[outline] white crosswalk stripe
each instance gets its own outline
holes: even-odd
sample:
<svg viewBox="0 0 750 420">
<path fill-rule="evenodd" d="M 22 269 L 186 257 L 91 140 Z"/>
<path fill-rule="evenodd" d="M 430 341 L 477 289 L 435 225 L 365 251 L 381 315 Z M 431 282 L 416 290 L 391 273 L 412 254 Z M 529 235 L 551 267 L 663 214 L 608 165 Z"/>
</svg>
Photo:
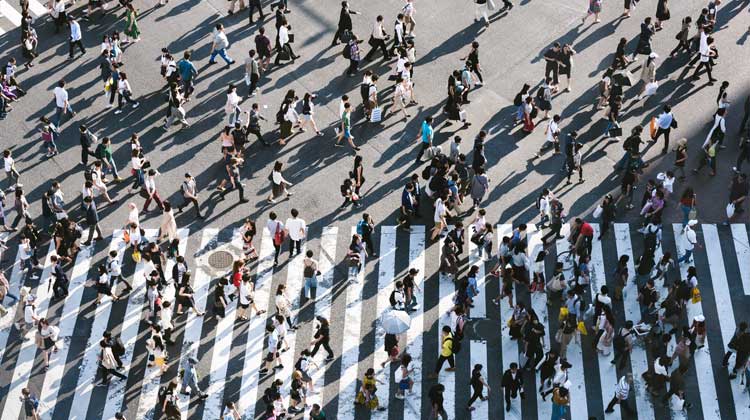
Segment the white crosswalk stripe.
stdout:
<svg viewBox="0 0 750 420">
<path fill-rule="evenodd" d="M 439 329 L 455 322 L 445 315 L 452 308 L 455 285 L 450 277 L 437 275 L 437 300 L 426 303 L 424 290 L 416 289 L 418 307 L 410 313 L 412 328 L 400 339 L 405 351 L 412 355 L 414 391 L 402 401 L 388 398 L 398 386 L 390 373 L 396 366 L 379 367 L 388 358 L 382 350 L 385 338 L 378 319 L 390 309 L 389 296 L 405 269 L 396 262 L 408 251 L 408 268 L 418 268 L 417 284 L 423 288 L 424 274 L 439 265 L 439 251 L 427 258 L 425 226 L 412 226 L 412 233 L 402 234 L 393 226 L 383 226 L 373 235 L 381 253 L 377 260 L 371 258 L 358 275 L 335 271 L 344 256 L 336 249 L 345 249 L 357 228 L 322 227 L 319 246 L 309 244 L 278 273 L 284 276 L 295 319 L 302 313 L 299 298 L 303 289 L 302 260 L 306 249 L 313 250 L 321 271 L 313 302 L 315 314 L 337 322 L 330 329 L 343 338 L 341 364 L 322 362 L 325 352 L 317 356 L 319 368 L 310 369 L 313 382 L 318 393 L 308 394 L 308 404 L 320 403 L 331 418 L 353 418 L 362 411 L 353 404 L 364 369 L 374 366 L 379 381 L 377 395 L 386 411 L 372 413 L 371 418 L 418 418 L 427 407 L 421 394 L 424 371 L 432 373 L 437 354 L 422 354 L 425 343 L 440 352 L 439 336 L 431 329 L 424 331 L 426 309 L 433 308 Z M 113 303 L 106 297 L 94 310 L 84 296 L 85 284 L 98 263 L 89 247 L 81 250 L 70 268 L 70 289 L 60 311 L 49 311 L 51 291 L 48 287 L 54 248 L 50 245 L 43 261 L 44 269 L 39 280 L 26 279 L 37 299 L 39 316 L 61 313 L 52 323 L 60 327 L 60 351 L 51 357 L 49 370 L 41 371 L 41 354 L 32 340 L 14 343 L 8 341 L 18 335 L 12 317 L 21 315 L 18 307 L 8 306 L 10 312 L 0 320 L 0 360 L 9 370 L 3 385 L 2 419 L 16 420 L 21 410 L 20 389 L 33 384 L 39 390 L 41 419 L 64 418 L 73 419 L 114 418 L 114 412 L 125 410 L 129 418 L 154 419 L 158 385 L 172 379 L 159 377 L 157 368 L 135 369 L 130 365 L 146 362 L 142 356 L 133 354 L 137 337 L 143 332 L 142 313 L 145 303 L 145 261 L 138 263 L 132 276 L 134 289 L 127 302 Z M 652 418 L 665 411 L 672 420 L 691 418 L 715 419 L 728 412 L 728 419 L 750 419 L 749 397 L 738 378 L 725 383 L 727 369 L 718 365 L 738 322 L 746 319 L 746 309 L 738 306 L 750 268 L 746 225 L 718 226 L 705 223 L 697 230 L 705 247 L 696 248 L 694 262 L 678 264 L 679 275 L 685 279 L 688 265 L 697 266 L 699 287 L 717 303 L 713 308 L 706 301 L 687 304 L 687 319 L 703 314 L 719 323 L 711 330 L 720 333 L 721 348 L 710 345 L 697 349 L 691 361 L 696 371 L 688 385 L 688 400 L 701 407 L 696 411 L 682 411 L 674 403 L 666 406 L 646 392 L 641 373 L 648 370 L 647 350 L 643 343 L 635 344 L 630 360 L 635 382 L 634 404 L 638 418 Z M 180 396 L 178 405 L 184 419 L 200 418 L 213 420 L 219 417 L 227 394 L 239 395 L 239 409 L 247 417 L 254 417 L 259 394 L 259 373 L 264 354 L 265 324 L 276 311 L 250 318 L 241 373 L 228 369 L 239 324 L 235 324 L 235 302 L 231 302 L 224 317 L 206 332 L 205 319 L 188 310 L 184 336 L 174 355 L 203 357 L 197 351 L 206 345 L 212 348 L 201 385 L 206 384 L 209 395 L 204 407 L 188 410 L 190 398 Z M 498 348 L 471 328 L 457 359 L 462 372 L 441 372 L 437 380 L 445 386 L 444 405 L 451 418 L 470 418 L 465 406 L 472 390 L 466 385 L 472 366 L 482 363 L 484 379 L 499 384 L 501 372 L 488 372 L 488 365 L 504 370 L 513 362 L 525 361 L 518 342 L 509 339 L 507 322 L 514 312 L 505 298 L 498 307 L 479 303 L 495 297 L 498 289 L 486 290 L 490 280 L 485 276 L 496 260 L 481 261 L 475 245 L 467 244 L 469 263 L 479 265 L 480 290 L 468 324 L 498 317 L 490 311 L 499 311 L 502 333 Z M 618 377 L 611 356 L 598 353 L 595 363 L 584 363 L 592 337 L 572 341 L 567 350 L 567 359 L 573 366 L 568 375 L 572 385 L 570 418 L 601 417 L 602 413 L 593 411 L 600 403 L 602 411 L 612 396 Z M 606 283 L 614 269 L 609 263 L 622 255 L 630 256 L 622 306 L 627 320 L 641 320 L 635 280 L 634 256 L 642 238 L 631 225 L 616 223 L 611 237 L 593 243 L 591 259 L 591 297 Z M 499 399 L 474 403 L 473 419 L 523 419 L 535 410 L 536 418 L 550 418 L 553 404 L 538 397 L 538 376 L 525 373 L 526 400 L 514 399 L 506 413 L 502 387 L 493 385 L 491 394 Z M 143 377 L 113 381 L 106 390 L 107 399 L 93 398 L 101 334 L 112 325 L 125 344 L 125 373 Z M 267 308 L 273 301 L 273 237 L 265 228 L 260 240 L 255 299 L 258 308 Z M 289 383 L 296 359 L 310 339 L 291 332 L 287 337 L 290 350 L 282 355 L 284 370 L 271 374 L 283 381 L 282 394 L 288 407 Z M 549 328 L 550 313 L 546 293 L 522 293 L 548 330 L 543 343 L 545 350 L 558 347 Z M 215 276 L 196 265 L 192 279 L 197 309 L 204 312 Z M 196 259 L 223 248 L 218 229 L 203 229 Z M 675 259 L 684 252 L 679 223 L 662 232 L 676 247 L 656 250 L 656 259 L 669 250 Z M 12 294 L 16 295 L 24 279 L 19 255 L 7 263 Z M 529 272 L 542 246 L 541 234 L 529 224 L 528 241 Z M 126 254 L 121 231 L 114 232 L 108 250 L 117 250 L 121 260 Z M 377 279 L 377 294 L 364 303 L 365 278 Z M 362 326 L 365 305 L 375 305 L 376 324 Z M 87 335 L 86 349 L 73 355 L 70 339 Z M 497 225 L 494 247 L 513 230 L 510 224 Z M 77 367 L 76 384 L 61 384 L 66 368 Z M 187 253 L 189 231 L 180 230 L 180 255 Z M 369 367 L 360 366 L 368 347 L 376 351 Z M 241 250 L 240 230 L 232 232 L 231 248 Z M 55 405 L 63 398 L 72 398 L 70 412 Z M 331 313 L 335 302 L 342 302 L 343 320 Z M 558 256 L 569 247 L 565 239 L 554 244 Z M 606 418 L 635 418 L 620 409 Z M 228 389 L 232 377 L 242 376 L 238 389 Z M 123 319 L 110 319 L 114 308 L 125 311 Z M 368 338 L 361 332 L 374 327 L 376 331 Z M 78 331 L 77 321 L 84 319 L 85 331 Z M 325 379 L 331 368 L 338 373 L 335 378 Z M 566 279 L 571 280 L 570 264 L 566 263 Z M 670 285 L 678 275 L 676 271 L 668 276 Z M 661 294 L 665 293 L 663 282 L 656 280 Z M 550 272 L 553 259 L 547 259 L 546 272 Z M 147 235 L 154 238 L 156 230 L 147 230 Z M 14 244 L 5 256 L 16 251 Z M 719 394 L 721 387 L 732 392 Z M 601 231 L 595 224 L 595 237 Z M 170 273 L 171 259 L 165 266 Z"/>
</svg>

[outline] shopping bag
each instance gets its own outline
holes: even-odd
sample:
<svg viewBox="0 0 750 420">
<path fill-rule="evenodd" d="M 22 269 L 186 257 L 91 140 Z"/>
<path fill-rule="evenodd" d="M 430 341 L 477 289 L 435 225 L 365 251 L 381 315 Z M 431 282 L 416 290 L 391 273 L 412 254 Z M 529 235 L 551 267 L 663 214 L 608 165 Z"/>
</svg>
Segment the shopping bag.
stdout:
<svg viewBox="0 0 750 420">
<path fill-rule="evenodd" d="M 698 303 L 702 301 L 702 299 L 700 291 L 697 287 L 692 288 L 691 297 L 691 302 L 694 304 Z"/>
<path fill-rule="evenodd" d="M 382 119 L 382 109 L 379 107 L 374 107 L 371 112 L 370 121 L 374 123 L 380 122 Z"/>
<path fill-rule="evenodd" d="M 728 219 L 732 218 L 735 213 L 735 206 L 734 202 L 730 202 L 726 207 L 726 215 Z"/>
<path fill-rule="evenodd" d="M 593 213 L 593 217 L 596 219 L 597 219 L 602 215 L 603 211 L 603 207 L 600 205 L 598 205 L 594 211 Z"/>
<path fill-rule="evenodd" d="M 688 220 L 697 220 L 697 211 L 696 207 L 692 207 L 688 215 Z"/>
<path fill-rule="evenodd" d="M 138 263 L 141 261 L 141 254 L 139 250 L 138 249 L 134 249 L 131 256 L 133 261 L 137 264 Z"/>
<path fill-rule="evenodd" d="M 643 94 L 644 98 L 646 96 L 650 96 L 655 94 L 658 88 L 658 81 L 654 81 L 647 84 L 646 84 L 644 93 Z"/>
<path fill-rule="evenodd" d="M 467 113 L 465 110 L 461 110 L 459 113 L 459 120 L 462 122 L 466 122 L 467 118 Z"/>
<path fill-rule="evenodd" d="M 652 139 L 656 139 L 657 127 L 657 119 L 656 117 L 652 117 L 652 118 L 649 125 L 650 135 Z"/>
<path fill-rule="evenodd" d="M 566 319 L 569 314 L 569 309 L 568 311 L 567 307 L 561 307 L 559 313 L 559 321 L 562 322 Z"/>
<path fill-rule="evenodd" d="M 583 321 L 579 321 L 577 325 L 577 328 L 581 335 L 588 335 L 588 334 L 587 330 Z"/>
<path fill-rule="evenodd" d="M 623 132 L 622 128 L 620 127 L 615 126 L 608 131 L 608 136 L 611 137 L 618 137 L 622 136 Z"/>
<path fill-rule="evenodd" d="M 245 73 L 244 80 L 246 85 L 249 86 L 251 83 L 251 77 L 249 73 Z"/>
<path fill-rule="evenodd" d="M 489 11 L 495 11 L 497 7 L 493 0 L 488 0 L 487 2 L 487 6 Z"/>
</svg>

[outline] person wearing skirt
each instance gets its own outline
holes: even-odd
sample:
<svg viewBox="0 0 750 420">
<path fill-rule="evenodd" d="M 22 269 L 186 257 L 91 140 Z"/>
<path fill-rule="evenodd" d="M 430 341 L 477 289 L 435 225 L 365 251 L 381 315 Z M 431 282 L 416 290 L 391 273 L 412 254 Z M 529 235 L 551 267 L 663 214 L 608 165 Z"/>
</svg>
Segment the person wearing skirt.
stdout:
<svg viewBox="0 0 750 420">
<path fill-rule="evenodd" d="M 668 0 L 659 0 L 657 4 L 655 28 L 656 32 L 662 29 L 662 22 L 666 21 L 670 19 L 670 12 L 668 6 Z"/>
<path fill-rule="evenodd" d="M 283 168 L 283 163 L 279 161 L 275 161 L 274 168 L 269 178 L 271 182 L 271 193 L 267 199 L 269 203 L 275 203 L 275 199 L 285 194 L 287 198 L 293 195 L 293 193 L 288 191 L 286 187 L 291 187 L 293 184 L 287 181 L 283 176 L 281 172 Z"/>
<path fill-rule="evenodd" d="M 98 269 L 97 292 L 97 297 L 95 302 L 97 305 L 101 303 L 102 296 L 110 296 L 113 301 L 117 301 L 118 297 L 112 294 L 111 289 L 110 278 L 104 265 L 99 265 L 97 271 Z"/>
<path fill-rule="evenodd" d="M 599 13 L 601 12 L 601 8 L 602 0 L 589 0 L 589 7 L 586 15 L 582 19 L 582 24 L 584 24 L 586 20 L 589 16 L 593 14 L 595 18 L 594 23 L 600 23 Z"/>
</svg>

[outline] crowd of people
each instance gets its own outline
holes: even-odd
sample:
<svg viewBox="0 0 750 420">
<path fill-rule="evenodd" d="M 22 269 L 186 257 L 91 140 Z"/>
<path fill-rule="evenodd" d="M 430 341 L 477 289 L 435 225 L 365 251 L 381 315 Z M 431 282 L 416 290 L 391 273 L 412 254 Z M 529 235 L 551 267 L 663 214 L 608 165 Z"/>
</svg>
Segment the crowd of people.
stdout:
<svg viewBox="0 0 750 420">
<path fill-rule="evenodd" d="M 676 397 L 687 410 L 690 406 L 684 379 L 695 351 L 706 344 L 706 321 L 702 314 L 685 323 L 687 306 L 700 301 L 699 277 L 691 258 L 696 242 L 696 196 L 685 177 L 708 166 L 713 177 L 728 135 L 729 81 L 721 82 L 708 136 L 691 160 L 685 137 L 670 145 L 670 133 L 679 126 L 669 102 L 649 123 L 647 143 L 664 139 L 662 154 L 674 153 L 673 168 L 643 180 L 643 127 L 635 126 L 622 144 L 624 154 L 616 166 L 621 186 L 618 196 L 606 195 L 594 213 L 602 221 L 599 236 L 584 218 L 572 218 L 568 236 L 561 235 L 566 218 L 562 199 L 545 187 L 535 203 L 541 218 L 535 228 L 545 231 L 541 249 L 529 249 L 528 225 L 520 224 L 496 244 L 493 223 L 482 206 L 491 183 L 484 146 L 490 134 L 480 130 L 470 151 L 462 152 L 463 138 L 455 136 L 445 150 L 435 140 L 435 120 L 469 126 L 469 95 L 484 84 L 479 41 L 472 41 L 450 74 L 442 116 L 424 116 L 417 137 L 416 163 L 430 162 L 404 182 L 399 209 L 399 228 L 409 231 L 415 218 L 434 217 L 429 239 L 440 242 L 440 275 L 453 279 L 456 289 L 448 324 L 441 327 L 441 344 L 429 394 L 431 418 L 449 418 L 443 407 L 444 386 L 435 381 L 446 360 L 452 373 L 475 299 L 485 293 L 478 284 L 478 266 L 465 267 L 464 251 L 472 241 L 486 260 L 498 259 L 490 273 L 503 285 L 494 303 L 507 299 L 512 311 L 502 338 L 523 342 L 523 364 L 511 363 L 505 372 L 489 372 L 479 363 L 471 371 L 472 396 L 465 404 L 470 411 L 490 393 L 487 375 L 500 375 L 506 410 L 528 390 L 523 378 L 537 371 L 540 399 L 551 397 L 553 419 L 565 417 L 572 397 L 568 370 L 584 368 L 567 362 L 567 346 L 583 337 L 622 372 L 637 341 L 643 339 L 652 364 L 647 371 L 621 375 L 605 410 L 609 413 L 629 398 L 635 375 L 641 375 L 655 399 L 667 402 Z M 66 198 L 59 182 L 18 170 L 11 148 L 2 152 L 9 193 L 0 192 L 2 229 L 18 233 L 23 271 L 31 280 L 38 279 L 40 247 L 49 239 L 55 244 L 50 281 L 54 300 L 66 299 L 70 282 L 65 271 L 80 250 L 103 238 L 98 209 L 120 203 L 107 192 L 113 183 L 132 183 L 127 190 L 144 198 L 141 210 L 134 200 L 128 200 L 128 217 L 121 232 L 127 251 L 110 251 L 106 260 L 97 265 L 89 285 L 98 291 L 95 303 L 127 297 L 134 289 L 121 270 L 124 255 L 145 266 L 149 366 L 166 374 L 168 355 L 173 351 L 174 318 L 190 310 L 198 316 L 210 316 L 196 305 L 187 259 L 181 254 L 175 214 L 192 204 L 197 218 L 204 218 L 196 179 L 187 172 L 179 188 L 184 201 L 176 205 L 162 198 L 158 170 L 152 166 L 136 132 L 130 138 L 130 177 L 120 175 L 127 163 L 115 161 L 111 138 L 99 137 L 84 124 L 79 124 L 81 196 Z M 359 102 L 345 94 L 340 98 L 335 146 L 360 150 L 352 134 L 353 114 L 360 108 L 364 119 L 375 124 L 395 114 L 410 120 L 410 107 L 417 104 L 415 84 L 417 11 L 414 0 L 405 0 L 399 11 L 389 11 L 393 34 L 386 28 L 386 17 L 379 14 L 359 39 L 351 17 L 358 14 L 343 0 L 332 46 L 340 46 L 348 77 L 362 76 Z M 261 146 L 283 145 L 296 133 L 310 129 L 323 136 L 316 114 L 316 95 L 288 90 L 273 119 L 279 131 L 265 129 L 272 117 L 262 115 L 257 102 L 244 111 L 242 101 L 253 98 L 269 67 L 295 63 L 294 34 L 287 0 L 272 3 L 276 33 L 273 44 L 262 25 L 255 30 L 254 45 L 243 60 L 246 88 L 231 83 L 227 88 L 224 125 L 219 136 L 224 174 L 211 197 L 220 200 L 237 189 L 239 203 L 247 203 L 242 178 L 246 152 L 253 136 Z M 675 49 L 661 58 L 651 45 L 658 32 L 671 27 L 668 0 L 658 0 L 654 16 L 643 19 L 635 50 L 627 52 L 628 39 L 622 38 L 598 85 L 597 105 L 608 122 L 603 135 L 619 142 L 625 88 L 639 84 L 636 103 L 657 93 L 657 68 L 663 60 L 676 60 L 682 54 L 696 81 L 705 73 L 711 86 L 720 51 L 713 36 L 722 0 L 711 0 L 696 18 L 682 18 Z M 545 124 L 545 142 L 534 158 L 539 160 L 550 148 L 554 155 L 563 154 L 562 167 L 569 185 L 573 174 L 583 184 L 583 143 L 552 106 L 556 94 L 572 91 L 574 47 L 556 42 L 543 54 L 544 74 L 540 85 L 524 84 L 514 99 L 513 121 L 526 134 Z M 212 290 L 211 316 L 224 317 L 231 301 L 237 299 L 239 323 L 264 314 L 267 309 L 255 306 L 253 268 L 258 256 L 254 243 L 260 229 L 266 228 L 273 237 L 275 267 L 285 246 L 290 258 L 301 253 L 301 244 L 307 237 L 307 225 L 295 208 L 284 222 L 273 211 L 262 228 L 249 218 L 242 227 L 243 255 L 237 257 L 230 272 Z M 266 420 L 307 412 L 315 420 L 327 418 L 320 405 L 307 403 L 307 395 L 317 393 L 311 373 L 334 359 L 329 321 L 318 315 L 313 341 L 297 357 L 290 378 L 274 380 L 262 395 Z M 624 211 L 638 208 L 643 221 L 642 254 L 634 260 L 635 273 L 628 272 L 629 257 L 623 254 L 613 275 L 614 290 L 605 286 L 590 294 L 592 243 L 607 235 L 624 199 Z M 123 65 L 123 44 L 139 42 L 138 10 L 128 0 L 120 0 L 124 13 L 123 30 L 103 34 L 97 60 L 107 107 L 140 106 Z M 159 60 L 167 101 L 163 130 L 189 126 L 185 104 L 192 100 L 198 71 L 188 50 L 180 55 L 164 47 Z M 269 318 L 261 377 L 282 369 L 281 354 L 292 350 L 286 336 L 297 329 L 295 301 L 280 284 L 274 295 L 275 314 Z M 50 357 L 58 350 L 59 328 L 36 312 L 33 288 L 21 287 L 18 297 L 0 272 L 1 296 L 20 303 L 18 329 L 23 333 L 33 330 L 47 369 Z M 78 21 L 94 19 L 94 12 L 113 13 L 92 0 L 79 18 L 67 0 L 55 0 L 48 5 L 57 32 L 69 32 L 69 60 L 87 54 L 82 39 L 92 36 Z M 177 392 L 206 399 L 209 395 L 199 387 L 198 355 L 189 355 L 180 365 L 181 378 L 165 379 L 159 391 L 159 409 L 168 418 L 181 418 Z M 749 187 L 741 165 L 750 158 L 749 97 L 739 129 L 741 140 L 729 192 L 726 222 L 742 220 Z M 54 88 L 55 116 L 40 119 L 40 136 L 48 158 L 57 155 L 62 125 L 76 115 L 63 79 Z M 126 380 L 123 342 L 108 330 L 100 340 L 100 384 L 107 385 L 111 376 Z M 397 336 L 387 333 L 385 343 L 388 361 L 396 365 L 397 399 L 414 393 L 412 355 L 399 349 Z M 369 257 L 378 257 L 373 244 L 374 220 L 364 213 L 345 259 L 358 272 Z M 661 251 L 662 213 L 672 202 L 682 210 L 682 256 Z M 360 208 L 366 174 L 362 156 L 355 153 L 351 171 L 341 185 L 342 206 Z M 17 59 L 9 58 L 3 71 L 0 119 L 27 93 L 17 79 Z M 729 347 L 736 353 L 731 378 L 749 373 L 750 329 L 741 321 Z M 395 282 L 390 301 L 393 310 L 412 311 L 416 304 L 415 270 Z M 355 403 L 373 411 L 386 409 L 377 393 L 378 373 L 371 367 L 360 381 Z M 27 69 L 35 65 L 38 39 L 27 3 L 23 3 L 21 49 Z M 637 284 L 640 318 L 616 321 L 612 301 L 623 300 L 623 288 L 632 281 Z M 229 66 L 235 64 L 222 23 L 213 30 L 208 64 L 216 64 L 217 55 Z M 278 160 L 269 176 L 269 203 L 294 195 Z M 551 332 L 524 296 L 544 293 L 550 311 L 560 311 L 556 330 Z M 23 183 L 36 178 L 49 187 L 39 202 L 41 223 L 32 218 Z M 313 251 L 305 251 L 303 269 L 305 299 L 311 299 L 320 271 Z M 547 277 L 544 263 L 555 240 L 568 240 L 568 255 Z M 158 238 L 149 238 L 140 223 L 153 201 L 162 213 Z M 476 0 L 475 20 L 491 25 L 487 12 L 510 11 L 514 4 L 506 0 L 500 10 L 492 0 Z M 380 54 L 386 64 L 394 63 L 388 86 L 374 71 L 359 68 Z M 22 397 L 27 418 L 37 418 L 38 398 L 25 388 Z M 266 19 L 260 0 L 240 0 L 239 11 L 249 9 L 250 25 L 256 10 Z M 222 418 L 238 420 L 241 401 L 226 401 Z M 591 14 L 598 24 L 602 0 L 591 0 L 583 24 Z M 667 275 L 685 264 L 687 277 Z M 637 2 L 625 0 L 624 20 Z M 641 60 L 639 78 L 628 70 Z M 640 202 L 633 201 L 637 186 L 643 190 Z M 547 350 L 543 339 L 548 333 L 554 340 Z M 315 358 L 321 347 L 327 352 L 323 360 Z M 238 13 L 232 0 L 228 14 Z M 17 213 L 11 223 L 7 211 Z"/>
</svg>

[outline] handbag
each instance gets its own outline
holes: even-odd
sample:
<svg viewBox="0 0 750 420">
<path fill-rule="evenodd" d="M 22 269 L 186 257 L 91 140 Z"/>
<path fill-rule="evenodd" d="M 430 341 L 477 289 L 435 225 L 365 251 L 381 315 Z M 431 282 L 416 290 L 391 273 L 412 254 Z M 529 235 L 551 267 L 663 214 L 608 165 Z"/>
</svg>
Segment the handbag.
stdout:
<svg viewBox="0 0 750 420">
<path fill-rule="evenodd" d="M 726 215 L 728 219 L 730 219 L 734 216 L 736 208 L 734 202 L 730 202 L 726 207 Z"/>
<path fill-rule="evenodd" d="M 653 116 L 649 124 L 649 127 L 651 139 L 655 139 L 656 138 L 657 128 L 657 118 Z"/>
<path fill-rule="evenodd" d="M 588 335 L 588 332 L 583 321 L 579 321 L 577 325 L 577 328 L 581 335 Z"/>
<path fill-rule="evenodd" d="M 467 113 L 465 110 L 461 110 L 459 113 L 459 120 L 462 122 L 466 122 L 467 118 Z"/>
<path fill-rule="evenodd" d="M 249 86 L 251 83 L 251 77 L 249 73 L 245 73 L 244 80 L 246 85 Z"/>
<path fill-rule="evenodd" d="M 702 301 L 702 299 L 700 291 L 697 287 L 693 287 L 692 291 L 691 292 L 691 302 L 694 304 L 698 303 Z"/>
<path fill-rule="evenodd" d="M 140 251 L 136 248 L 135 248 L 132 253 L 131 257 L 132 259 L 136 264 L 140 262 L 142 257 Z"/>
<path fill-rule="evenodd" d="M 371 112 L 370 121 L 374 123 L 380 122 L 382 119 L 382 109 L 379 107 L 374 107 Z"/>
<path fill-rule="evenodd" d="M 622 128 L 620 127 L 612 127 L 608 132 L 609 137 L 618 137 L 622 136 L 623 132 Z"/>
<path fill-rule="evenodd" d="M 277 223 L 276 230 L 274 234 L 273 241 L 274 245 L 279 246 L 284 242 L 285 237 L 285 233 L 283 229 L 282 230 L 279 223 Z"/>
<path fill-rule="evenodd" d="M 487 3 L 488 10 L 493 11 L 495 11 L 497 7 L 493 0 L 488 0 Z"/>
<path fill-rule="evenodd" d="M 596 219 L 597 219 L 602 216 L 603 211 L 603 207 L 600 205 L 598 205 L 594 211 L 593 213 L 593 217 Z"/>
</svg>

